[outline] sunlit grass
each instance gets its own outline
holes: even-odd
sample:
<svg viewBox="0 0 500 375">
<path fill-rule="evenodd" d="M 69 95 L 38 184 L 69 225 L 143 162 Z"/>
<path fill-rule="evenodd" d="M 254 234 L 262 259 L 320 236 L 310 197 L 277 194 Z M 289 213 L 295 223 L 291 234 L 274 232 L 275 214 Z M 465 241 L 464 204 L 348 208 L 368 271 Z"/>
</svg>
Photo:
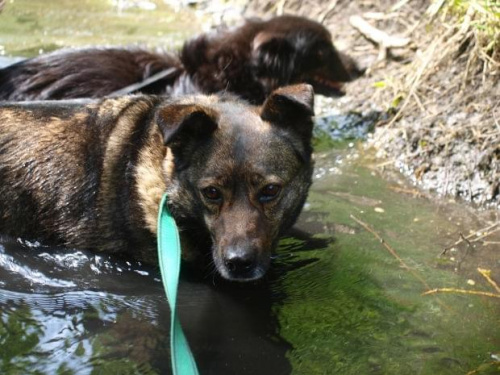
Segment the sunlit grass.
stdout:
<svg viewBox="0 0 500 375">
<path fill-rule="evenodd" d="M 496 63 L 500 63 L 498 54 L 500 49 L 500 2 L 497 0 L 453 0 L 446 1 L 443 7 L 443 11 L 444 15 L 450 14 L 456 19 L 448 22 L 461 24 L 468 22 L 475 32 L 475 37 L 482 51 L 486 53 L 494 59 L 497 59 Z"/>
</svg>

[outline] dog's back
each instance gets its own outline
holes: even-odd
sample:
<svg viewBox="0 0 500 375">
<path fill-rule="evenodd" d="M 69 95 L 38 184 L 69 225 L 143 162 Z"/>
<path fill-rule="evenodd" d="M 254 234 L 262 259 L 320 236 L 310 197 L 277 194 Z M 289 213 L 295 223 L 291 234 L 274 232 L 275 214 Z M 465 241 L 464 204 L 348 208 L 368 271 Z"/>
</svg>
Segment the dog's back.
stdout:
<svg viewBox="0 0 500 375">
<path fill-rule="evenodd" d="M 2 104 L 0 110 L 0 233 L 34 239 L 42 239 L 51 243 L 92 249 L 97 244 L 92 241 L 98 233 L 109 241 L 112 247 L 122 242 L 123 231 L 103 231 L 99 223 L 103 221 L 96 216 L 102 199 L 103 185 L 116 183 L 115 179 L 123 180 L 126 165 L 121 166 L 118 158 L 133 151 L 130 147 L 126 149 L 121 148 L 130 143 L 133 127 L 137 127 L 137 137 L 141 134 L 141 129 L 157 99 L 142 97 L 93 102 L 83 100 Z M 124 218 L 100 215 L 111 222 L 122 223 Z M 119 121 L 127 121 L 123 127 Z M 123 176 L 114 176 L 121 172 Z M 110 213 L 115 210 L 108 207 Z"/>
<path fill-rule="evenodd" d="M 166 86 L 172 85 L 181 72 L 179 59 L 174 55 L 165 53 L 160 54 L 138 49 L 108 48 L 87 48 L 85 49 L 63 50 L 16 63 L 0 70 L 0 100 L 20 101 L 27 100 L 53 100 L 77 98 L 101 98 L 130 85 L 138 83 L 159 72 L 169 69 L 175 69 L 175 73 L 165 78 L 157 81 L 141 90 L 146 94 L 155 94 L 163 92 Z"/>
</svg>

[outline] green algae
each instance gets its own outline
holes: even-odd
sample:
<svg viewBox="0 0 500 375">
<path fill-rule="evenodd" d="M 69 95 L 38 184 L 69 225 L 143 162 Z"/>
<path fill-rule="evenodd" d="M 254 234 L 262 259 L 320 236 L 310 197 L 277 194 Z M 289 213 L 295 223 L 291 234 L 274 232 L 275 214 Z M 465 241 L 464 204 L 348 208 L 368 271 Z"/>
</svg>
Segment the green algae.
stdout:
<svg viewBox="0 0 500 375">
<path fill-rule="evenodd" d="M 324 249 L 294 253 L 300 261 L 316 260 L 306 266 L 289 272 L 280 283 L 287 298 L 275 310 L 280 322 L 281 334 L 295 348 L 288 354 L 295 374 L 451 374 L 466 373 L 482 366 L 490 372 L 499 366 L 489 357 L 500 349 L 499 314 L 500 304 L 495 299 L 466 295 L 421 295 L 430 287 L 467 287 L 464 276 L 439 267 L 439 244 L 443 242 L 443 234 L 453 230 L 453 225 L 435 203 L 425 199 L 411 199 L 390 189 L 389 183 L 358 163 L 346 163 L 338 174 L 319 178 L 314 184 L 308 200 L 309 205 L 299 224 L 306 227 L 317 221 L 315 227 L 325 228 L 315 236 L 331 239 L 329 245 Z M 368 224 L 393 248 L 411 270 L 405 268 L 383 245 L 378 239 L 353 220 L 352 215 Z M 320 159 L 318 167 L 337 157 L 334 153 Z M 293 239 L 288 239 L 281 251 L 293 244 Z M 488 290 L 488 285 L 484 283 L 475 289 Z"/>
<path fill-rule="evenodd" d="M 37 322 L 33 318 L 30 309 L 26 307 L 22 307 L 7 311 L 0 312 L 0 373 L 7 375 L 15 374 L 30 373 L 36 375 L 41 373 L 36 371 L 32 372 L 27 370 L 31 363 L 26 357 L 33 352 L 39 341 L 39 335 L 42 329 Z"/>
</svg>

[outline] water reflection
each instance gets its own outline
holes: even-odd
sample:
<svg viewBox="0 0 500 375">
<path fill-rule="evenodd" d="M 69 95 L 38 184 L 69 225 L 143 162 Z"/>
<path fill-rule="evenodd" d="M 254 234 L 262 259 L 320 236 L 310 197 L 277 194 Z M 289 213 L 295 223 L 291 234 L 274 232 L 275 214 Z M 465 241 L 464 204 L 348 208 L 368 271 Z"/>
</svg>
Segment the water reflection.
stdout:
<svg viewBox="0 0 500 375">
<path fill-rule="evenodd" d="M 0 299 L 1 320 L 0 333 L 1 373 L 57 374 L 105 374 L 109 373 L 146 374 L 169 374 L 169 312 L 156 269 L 109 257 L 82 252 L 48 248 L 16 240 L 2 239 L 0 247 L 0 277 L 2 281 Z M 244 285 L 228 283 L 218 279 L 200 280 L 192 274 L 183 275 L 178 302 L 180 314 L 186 333 L 203 374 L 291 374 L 291 369 L 285 354 L 292 347 L 278 336 L 278 321 L 272 311 L 273 304 L 279 304 L 283 296 L 277 290 L 278 277 L 272 276 L 260 283 Z"/>
</svg>

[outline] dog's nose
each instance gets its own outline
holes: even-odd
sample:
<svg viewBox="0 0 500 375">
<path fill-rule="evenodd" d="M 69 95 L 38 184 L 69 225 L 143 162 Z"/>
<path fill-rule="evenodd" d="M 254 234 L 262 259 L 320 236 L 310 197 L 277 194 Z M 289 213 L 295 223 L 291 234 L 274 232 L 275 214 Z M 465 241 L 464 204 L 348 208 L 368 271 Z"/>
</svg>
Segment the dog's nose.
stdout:
<svg viewBox="0 0 500 375">
<path fill-rule="evenodd" d="M 244 275 L 250 273 L 255 268 L 256 264 L 256 253 L 250 249 L 246 249 L 241 247 L 232 247 L 227 250 L 224 259 L 224 263 L 228 271 L 234 275 Z"/>
</svg>

